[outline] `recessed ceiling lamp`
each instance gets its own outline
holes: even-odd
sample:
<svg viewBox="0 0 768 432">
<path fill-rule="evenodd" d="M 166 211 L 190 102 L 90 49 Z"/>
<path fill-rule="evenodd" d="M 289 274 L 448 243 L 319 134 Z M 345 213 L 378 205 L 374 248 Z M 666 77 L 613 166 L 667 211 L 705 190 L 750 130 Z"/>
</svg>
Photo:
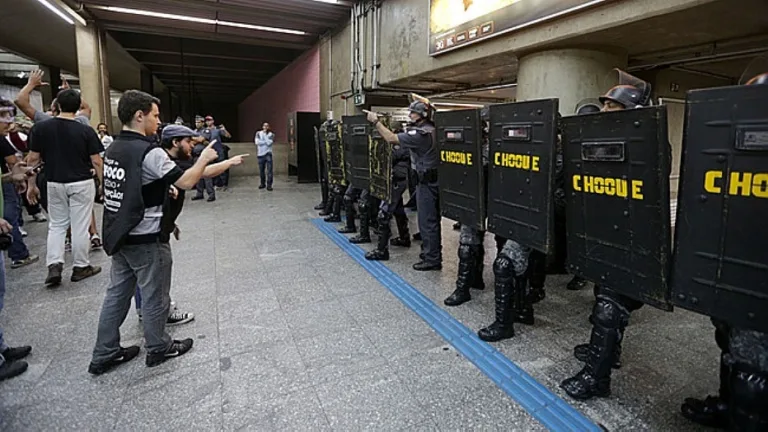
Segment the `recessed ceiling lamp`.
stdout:
<svg viewBox="0 0 768 432">
<path fill-rule="evenodd" d="M 173 14 L 126 8 L 109 6 L 92 6 L 90 7 L 117 13 L 123 13 L 165 19 L 175 20 L 207 24 L 248 29 L 253 30 L 298 35 L 306 35 L 307 33 L 303 31 L 288 29 L 256 25 L 226 21 Z"/>
</svg>

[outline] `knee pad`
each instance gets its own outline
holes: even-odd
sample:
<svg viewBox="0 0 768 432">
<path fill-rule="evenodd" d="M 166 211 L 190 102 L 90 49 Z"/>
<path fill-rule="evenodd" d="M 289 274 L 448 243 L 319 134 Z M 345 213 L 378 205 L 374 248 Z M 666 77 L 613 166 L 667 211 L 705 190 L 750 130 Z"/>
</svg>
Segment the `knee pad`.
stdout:
<svg viewBox="0 0 768 432">
<path fill-rule="evenodd" d="M 617 301 L 607 296 L 601 295 L 596 300 L 591 317 L 593 325 L 606 328 L 618 329 L 628 326 L 629 312 Z"/>
<path fill-rule="evenodd" d="M 473 256 L 472 246 L 464 244 L 460 244 L 458 250 L 458 255 L 459 259 L 463 261 L 466 260 L 471 260 Z"/>
<path fill-rule="evenodd" d="M 506 256 L 500 255 L 494 261 L 493 268 L 494 276 L 502 278 L 509 278 L 514 276 L 514 270 L 512 261 Z"/>
<path fill-rule="evenodd" d="M 368 210 L 369 208 L 367 199 L 361 199 L 363 200 L 359 200 L 358 205 L 359 212 L 362 214 L 368 214 Z"/>
</svg>

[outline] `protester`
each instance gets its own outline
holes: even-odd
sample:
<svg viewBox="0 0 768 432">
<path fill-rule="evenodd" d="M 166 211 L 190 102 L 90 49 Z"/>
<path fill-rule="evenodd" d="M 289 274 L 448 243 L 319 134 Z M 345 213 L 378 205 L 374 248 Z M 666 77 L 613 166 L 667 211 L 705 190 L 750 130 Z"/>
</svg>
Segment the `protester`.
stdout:
<svg viewBox="0 0 768 432">
<path fill-rule="evenodd" d="M 114 139 L 109 135 L 107 125 L 104 123 L 99 123 L 97 127 L 97 132 L 100 140 L 105 150 L 110 146 Z"/>
<path fill-rule="evenodd" d="M 2 217 L 11 224 L 13 228 L 11 232 L 13 240 L 8 251 L 8 255 L 11 260 L 11 269 L 20 268 L 35 263 L 39 261 L 39 256 L 31 254 L 23 238 L 26 234 L 21 231 L 22 216 L 21 213 L 22 209 L 20 196 L 15 185 L 11 183 L 6 183 L 2 185 L 2 192 L 4 203 L 4 207 Z M 3 174 L 8 174 L 13 166 L 20 162 L 19 151 L 4 137 L 0 142 L 0 155 L 4 160 L 0 165 Z M 6 125 L 6 129 L 10 128 Z"/>
<path fill-rule="evenodd" d="M 17 153 L 17 157 L 23 160 L 28 152 L 28 132 L 32 125 L 30 121 L 24 117 L 20 118 L 23 114 L 17 117 L 17 122 L 12 124 L 7 136 L 6 137 Z M 25 193 L 20 193 L 22 202 L 27 212 L 32 218 L 33 221 L 43 223 L 48 221 L 44 213 L 40 203 L 33 204 L 29 203 Z M 23 218 L 20 217 L 19 226 L 23 227 Z M 21 229 L 22 235 L 26 233 Z"/>
<path fill-rule="evenodd" d="M 27 161 L 30 166 L 35 166 L 42 160 L 45 164 L 47 181 L 49 222 L 47 263 L 48 275 L 45 282 L 47 286 L 54 287 L 61 283 L 64 260 L 66 232 L 71 223 L 74 265 L 71 281 L 77 282 L 100 273 L 100 267 L 90 265 L 88 228 L 90 223 L 96 191 L 92 177 L 92 169 L 95 169 L 100 181 L 103 172 L 101 154 L 103 147 L 92 127 L 74 121 L 81 104 L 80 94 L 70 89 L 61 91 L 57 96 L 57 103 L 60 113 L 56 118 L 38 123 L 32 128 L 29 139 L 30 152 Z M 31 184 L 27 193 L 30 202 L 36 202 L 40 193 L 36 185 Z"/>
<path fill-rule="evenodd" d="M 10 348 L 4 340 L 2 328 L 0 328 L 0 381 L 18 376 L 27 371 L 28 365 L 23 359 L 31 353 L 32 347 L 26 346 Z M 0 97 L 0 135 L 6 135 L 13 119 L 15 109 L 12 103 L 6 99 Z M 12 182 L 23 185 L 27 178 L 27 169 L 24 163 L 16 163 L 8 172 L 2 174 L 2 185 Z M 0 241 L 0 249 L 7 247 L 10 241 L 9 236 L 14 227 L 7 221 L 0 218 L 0 236 L 6 238 L 4 242 Z M 5 273 L 4 256 L 0 252 L 0 313 L 4 306 L 5 282 Z M 4 213 L 2 193 L 0 194 L 0 214 Z"/>
<path fill-rule="evenodd" d="M 196 163 L 186 171 L 182 171 L 170 158 L 165 149 L 153 147 L 149 138 L 157 132 L 159 121 L 159 100 L 143 92 L 131 90 L 124 93 L 118 104 L 118 116 L 123 124 L 123 129 L 105 155 L 107 180 L 105 184 L 104 229 L 104 244 L 106 252 L 112 256 L 111 281 L 106 293 L 100 316 L 97 339 L 89 369 L 90 374 L 99 375 L 136 357 L 140 351 L 138 346 L 120 347 L 120 328 L 131 306 L 131 300 L 138 284 L 143 296 L 142 312 L 146 349 L 146 366 L 152 367 L 187 353 L 193 346 L 193 339 L 172 340 L 165 329 L 170 309 L 170 292 L 172 257 L 170 246 L 163 236 L 162 222 L 170 186 L 180 189 L 191 189 L 203 176 L 209 163 L 214 161 L 219 157 L 210 144 L 204 149 Z"/>
<path fill-rule="evenodd" d="M 261 130 L 256 133 L 255 140 L 257 147 L 260 178 L 260 184 L 259 189 L 264 189 L 265 187 L 269 191 L 273 191 L 273 157 L 272 150 L 275 136 L 270 127 L 269 123 L 265 122 Z"/>
</svg>

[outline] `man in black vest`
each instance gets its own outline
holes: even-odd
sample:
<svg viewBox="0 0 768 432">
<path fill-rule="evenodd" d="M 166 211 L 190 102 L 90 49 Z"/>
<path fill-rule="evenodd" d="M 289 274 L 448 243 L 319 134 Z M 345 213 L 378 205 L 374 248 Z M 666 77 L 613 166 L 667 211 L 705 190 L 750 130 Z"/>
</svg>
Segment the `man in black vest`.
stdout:
<svg viewBox="0 0 768 432">
<path fill-rule="evenodd" d="M 143 299 L 143 321 L 148 367 L 156 366 L 169 359 L 183 355 L 192 348 L 193 339 L 172 340 L 164 328 L 169 313 L 172 257 L 170 246 L 161 231 L 163 207 L 171 185 L 186 190 L 193 188 L 204 174 L 207 165 L 219 157 L 210 144 L 205 148 L 197 162 L 188 170 L 182 171 L 161 147 L 152 146 L 151 137 L 156 133 L 159 123 L 159 100 L 146 93 L 134 90 L 125 92 L 118 105 L 118 116 L 123 124 L 123 129 L 105 154 L 104 175 L 104 217 L 103 221 L 104 249 L 112 258 L 111 281 L 106 293 L 100 316 L 97 339 L 89 369 L 90 374 L 99 375 L 134 358 L 139 352 L 139 346 L 121 348 L 119 328 L 130 309 L 136 286 L 141 288 Z"/>
</svg>

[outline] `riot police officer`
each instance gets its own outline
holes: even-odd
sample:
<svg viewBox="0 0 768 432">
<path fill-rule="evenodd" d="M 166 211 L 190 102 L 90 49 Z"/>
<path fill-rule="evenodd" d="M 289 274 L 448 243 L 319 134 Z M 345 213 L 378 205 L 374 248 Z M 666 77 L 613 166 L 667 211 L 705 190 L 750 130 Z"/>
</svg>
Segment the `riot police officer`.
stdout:
<svg viewBox="0 0 768 432">
<path fill-rule="evenodd" d="M 404 148 L 410 150 L 414 156 L 418 182 L 417 190 L 418 224 L 422 240 L 422 248 L 421 261 L 412 266 L 417 271 L 442 270 L 441 237 L 441 220 L 439 208 L 439 194 L 437 168 L 440 163 L 435 141 L 435 127 L 431 119 L 432 109 L 426 101 L 416 99 L 409 106 L 409 116 L 411 121 L 403 133 L 395 134 L 380 122 L 376 113 L 366 111 L 369 122 L 373 123 L 378 131 L 385 140 L 392 144 L 398 144 Z"/>
<path fill-rule="evenodd" d="M 395 144 L 392 149 L 392 187 L 391 198 L 389 202 L 384 201 L 380 204 L 377 221 L 378 225 L 378 243 L 375 249 L 366 253 L 365 258 L 369 260 L 388 260 L 391 231 L 390 221 L 394 215 L 398 231 L 398 237 L 391 241 L 392 246 L 411 247 L 411 242 L 407 218 L 403 200 L 403 195 L 407 187 L 407 180 L 410 161 L 409 151 Z M 361 226 L 363 218 L 368 216 L 361 216 Z"/>
<path fill-rule="evenodd" d="M 719 393 L 715 396 L 708 396 L 704 399 L 686 398 L 681 407 L 682 414 L 691 421 L 710 427 L 726 428 L 732 431 L 768 431 L 768 334 L 731 325 L 723 321 L 712 318 L 715 329 L 715 339 L 721 351 L 719 378 Z M 768 71 L 747 80 L 746 85 L 768 85 Z M 762 58 L 753 62 L 758 68 L 768 66 L 768 59 Z M 748 71 L 754 68 L 750 66 Z"/>
<path fill-rule="evenodd" d="M 444 304 L 448 306 L 458 306 L 471 300 L 470 288 L 481 290 L 485 288 L 483 277 L 485 252 L 484 243 L 485 232 L 474 227 L 457 222 L 453 228 L 460 230 L 458 254 L 459 259 L 456 289 L 449 297 L 444 300 Z M 488 109 L 484 108 L 481 112 L 481 117 L 483 124 L 482 135 L 483 139 L 482 156 L 483 167 L 484 191 L 487 191 L 488 175 L 489 137 Z M 484 198 L 487 202 L 487 193 Z"/>
<path fill-rule="evenodd" d="M 331 184 L 329 188 L 329 197 L 325 207 L 318 215 L 325 216 L 324 221 L 331 223 L 341 222 L 341 211 L 344 198 L 345 186 L 346 182 L 341 178 L 336 178 L 329 167 L 328 177 Z M 330 134 L 335 134 L 334 145 L 340 146 L 337 148 L 332 148 L 331 151 L 341 151 L 341 133 L 338 129 L 340 124 L 329 117 L 320 127 L 321 141 L 324 141 L 323 135 Z M 338 161 L 333 158 L 331 154 L 326 154 L 327 161 L 337 163 Z M 344 167 L 336 167 L 338 171 Z"/>
<path fill-rule="evenodd" d="M 573 398 L 583 400 L 589 399 L 596 396 L 603 397 L 610 395 L 611 370 L 620 367 L 621 342 L 632 311 L 639 309 L 643 303 L 621 294 L 606 286 L 595 286 L 596 299 L 590 319 L 593 326 L 589 343 L 577 346 L 574 350 L 575 357 L 585 363 L 581 371 L 574 376 L 563 381 L 560 386 Z M 600 100 L 603 112 L 637 108 L 648 105 L 650 101 L 650 85 L 635 78 L 636 85 L 623 84 L 612 87 Z M 667 150 L 671 153 L 671 147 Z"/>
</svg>

